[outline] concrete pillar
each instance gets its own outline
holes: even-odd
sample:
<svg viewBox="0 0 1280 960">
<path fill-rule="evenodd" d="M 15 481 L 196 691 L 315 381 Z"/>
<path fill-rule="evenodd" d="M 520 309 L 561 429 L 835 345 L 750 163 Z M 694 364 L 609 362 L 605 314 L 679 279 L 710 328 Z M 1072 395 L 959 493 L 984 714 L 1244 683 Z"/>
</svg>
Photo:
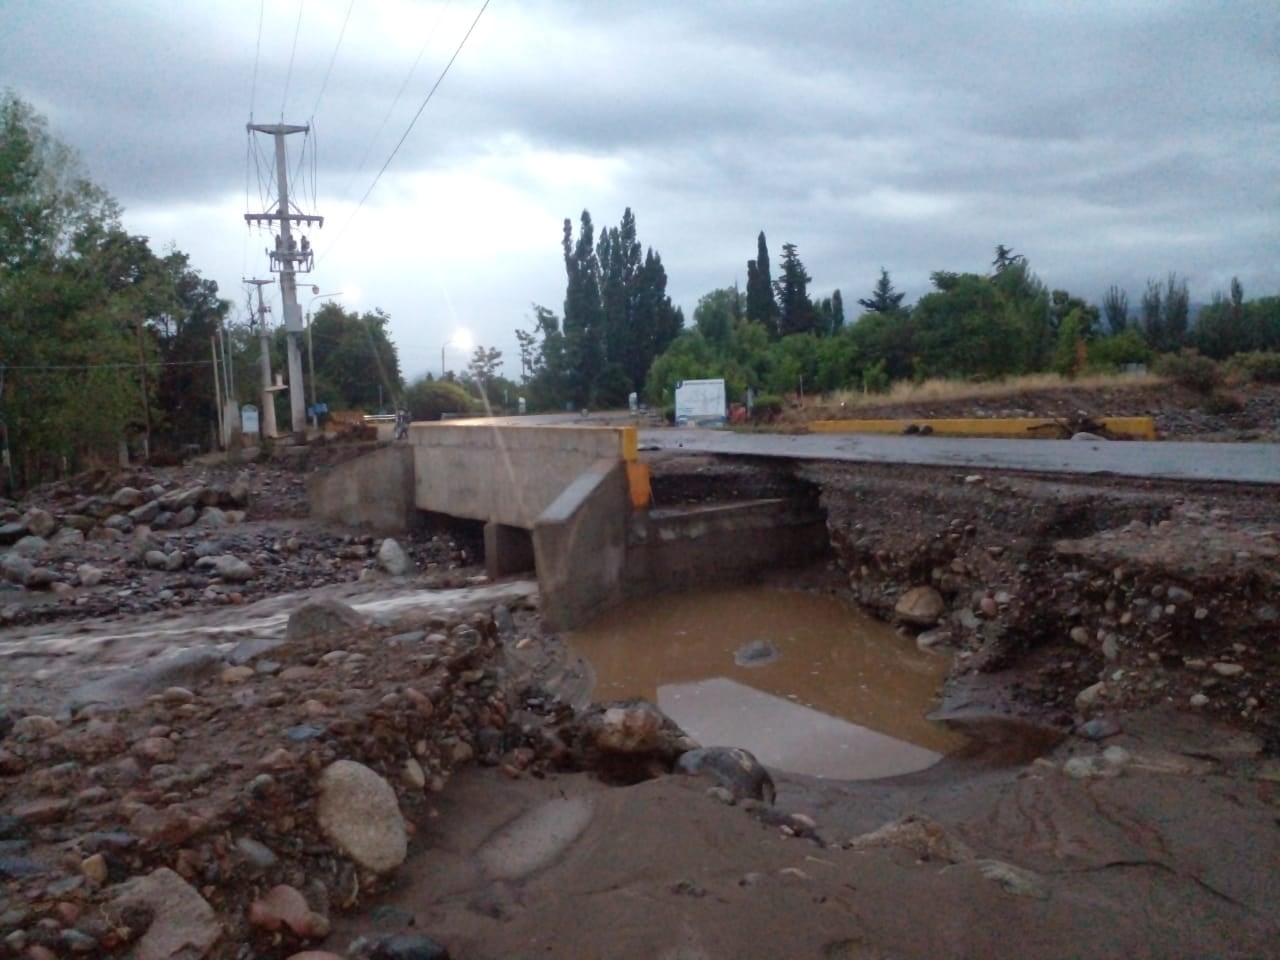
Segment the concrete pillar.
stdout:
<svg viewBox="0 0 1280 960">
<path fill-rule="evenodd" d="M 484 528 L 484 544 L 487 574 L 494 579 L 511 574 L 528 572 L 535 570 L 535 558 L 531 533 L 524 529 L 489 521 Z"/>
</svg>

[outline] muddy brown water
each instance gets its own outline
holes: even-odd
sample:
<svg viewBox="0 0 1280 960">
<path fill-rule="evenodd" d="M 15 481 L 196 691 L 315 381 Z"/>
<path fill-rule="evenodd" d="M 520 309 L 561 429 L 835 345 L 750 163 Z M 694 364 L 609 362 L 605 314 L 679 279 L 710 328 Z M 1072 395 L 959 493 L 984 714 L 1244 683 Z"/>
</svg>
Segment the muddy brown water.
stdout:
<svg viewBox="0 0 1280 960">
<path fill-rule="evenodd" d="M 767 766 L 792 772 L 841 779 L 869 779 L 904 774 L 927 768 L 964 744 L 962 738 L 927 719 L 948 669 L 947 657 L 922 651 L 886 625 L 860 613 L 839 598 L 796 590 L 751 587 L 687 592 L 636 599 L 618 606 L 568 637 L 573 650 L 591 664 L 596 675 L 594 700 L 648 697 L 702 744 L 744 746 Z M 778 654 L 771 662 L 740 666 L 734 655 L 753 640 L 773 644 Z"/>
</svg>

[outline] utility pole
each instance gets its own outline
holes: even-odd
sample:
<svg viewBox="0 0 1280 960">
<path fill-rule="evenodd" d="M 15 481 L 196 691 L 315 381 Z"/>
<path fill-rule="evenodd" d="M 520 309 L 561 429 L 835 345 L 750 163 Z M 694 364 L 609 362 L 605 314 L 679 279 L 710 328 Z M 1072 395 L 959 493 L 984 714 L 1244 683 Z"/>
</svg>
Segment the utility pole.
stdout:
<svg viewBox="0 0 1280 960">
<path fill-rule="evenodd" d="M 264 305 L 262 287 L 275 281 L 258 279 L 243 279 L 244 283 L 254 285 L 257 290 L 258 306 L 257 310 L 260 341 L 261 401 L 263 436 L 268 439 L 274 438 L 277 431 L 276 416 L 270 357 L 270 335 L 265 316 L 270 309 Z"/>
<path fill-rule="evenodd" d="M 275 238 L 275 248 L 268 251 L 272 271 L 279 273 L 285 326 L 287 335 L 288 374 L 292 432 L 296 435 L 305 435 L 306 428 L 305 399 L 301 355 L 298 339 L 303 330 L 302 310 L 297 300 L 296 273 L 309 273 L 313 265 L 313 257 L 308 240 L 303 238 L 301 250 L 291 234 L 293 223 L 323 225 L 323 217 L 294 212 L 290 205 L 286 146 L 285 137 L 292 134 L 309 132 L 309 125 L 273 124 L 249 124 L 248 131 L 272 135 L 274 139 L 278 192 L 278 205 L 275 211 L 258 214 L 244 214 L 248 223 L 274 222 L 279 224 L 280 232 Z"/>
</svg>

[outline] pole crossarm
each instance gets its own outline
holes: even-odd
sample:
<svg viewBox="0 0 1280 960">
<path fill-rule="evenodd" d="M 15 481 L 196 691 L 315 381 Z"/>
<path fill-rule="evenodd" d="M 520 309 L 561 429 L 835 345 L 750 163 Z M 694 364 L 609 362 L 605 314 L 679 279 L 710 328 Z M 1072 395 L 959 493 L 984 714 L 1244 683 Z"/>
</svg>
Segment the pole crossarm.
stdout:
<svg viewBox="0 0 1280 960">
<path fill-rule="evenodd" d="M 273 135 L 280 134 L 307 133 L 310 129 L 309 124 L 295 125 L 297 124 L 259 124 L 249 123 L 245 125 L 248 131 L 265 133 Z"/>
<path fill-rule="evenodd" d="M 276 213 L 245 213 L 244 217 L 247 223 L 270 222 L 279 222 L 285 220 L 295 223 L 315 224 L 323 228 L 324 217 L 320 215 L 310 215 L 298 213 L 291 213 L 283 215 Z"/>
</svg>

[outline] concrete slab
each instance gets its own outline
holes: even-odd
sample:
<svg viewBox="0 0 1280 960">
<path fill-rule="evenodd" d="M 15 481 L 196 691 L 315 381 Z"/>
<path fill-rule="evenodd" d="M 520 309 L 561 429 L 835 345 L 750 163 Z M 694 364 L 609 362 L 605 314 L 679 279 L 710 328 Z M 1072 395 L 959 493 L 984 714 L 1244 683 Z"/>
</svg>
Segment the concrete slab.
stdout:
<svg viewBox="0 0 1280 960">
<path fill-rule="evenodd" d="M 765 766 L 797 773 L 841 779 L 875 779 L 923 770 L 942 759 L 939 753 L 829 715 L 725 678 L 715 678 L 694 683 L 671 684 L 658 687 L 658 704 L 663 711 L 703 745 L 739 746 L 751 751 Z"/>
</svg>

